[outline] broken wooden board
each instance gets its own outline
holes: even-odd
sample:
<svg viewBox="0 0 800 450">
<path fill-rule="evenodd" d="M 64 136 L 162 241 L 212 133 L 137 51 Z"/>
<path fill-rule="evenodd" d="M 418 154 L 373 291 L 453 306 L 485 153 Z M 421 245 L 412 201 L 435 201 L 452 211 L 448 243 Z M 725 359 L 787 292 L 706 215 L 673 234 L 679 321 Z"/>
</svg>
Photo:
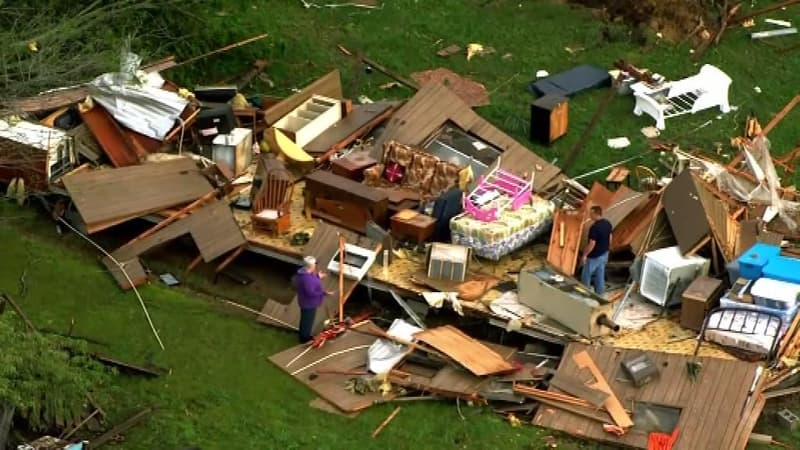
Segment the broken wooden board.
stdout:
<svg viewBox="0 0 800 450">
<path fill-rule="evenodd" d="M 172 223 L 145 238 L 131 242 L 111 253 L 119 261 L 129 261 L 158 246 L 187 234 L 191 235 L 201 254 L 203 261 L 209 262 L 246 243 L 245 239 L 231 212 L 230 207 L 225 201 L 217 201 L 199 208 L 187 216 Z"/>
<path fill-rule="evenodd" d="M 447 325 L 442 327 L 429 329 L 415 334 L 416 339 L 446 354 L 474 374 L 481 376 L 512 371 L 515 368 L 497 353 L 478 341 L 468 336 L 455 327 Z"/>
<path fill-rule="evenodd" d="M 319 95 L 330 98 L 337 99 L 343 98 L 340 74 L 338 70 L 334 70 L 308 85 L 307 87 L 265 110 L 265 121 L 270 126 L 287 114 L 315 95 Z"/>
<path fill-rule="evenodd" d="M 324 131 L 318 136 L 304 146 L 304 150 L 308 153 L 317 155 L 321 154 L 325 155 L 332 151 L 342 150 L 352 143 L 366 134 L 372 129 L 390 116 L 394 109 L 394 105 L 386 102 L 378 102 L 352 106 L 353 110 L 345 117 Z"/>
<path fill-rule="evenodd" d="M 358 416 L 360 412 L 351 412 L 347 413 L 340 410 L 326 400 L 320 397 L 317 397 L 309 402 L 309 406 L 315 409 L 332 414 L 348 418 L 354 418 Z"/>
<path fill-rule="evenodd" d="M 732 213 L 728 203 L 719 198 L 706 187 L 707 183 L 703 181 L 697 176 L 693 174 L 696 192 L 704 211 L 708 226 L 718 245 L 721 250 L 726 262 L 733 260 L 734 258 L 736 243 L 739 233 L 739 222 L 735 219 L 731 217 Z"/>
<path fill-rule="evenodd" d="M 5 106 L 16 113 L 31 113 L 47 111 L 75 104 L 86 98 L 89 92 L 88 87 L 82 86 L 57 90 L 36 96 L 16 99 L 7 102 Z"/>
<path fill-rule="evenodd" d="M 662 197 L 662 201 L 670 224 L 681 252 L 684 254 L 693 248 L 711 232 L 706 215 L 690 170 L 685 170 L 675 177 L 665 189 Z"/>
<path fill-rule="evenodd" d="M 100 145 L 107 157 L 115 167 L 124 167 L 140 164 L 140 155 L 135 146 L 126 132 L 102 106 L 98 104 L 94 104 L 91 108 L 85 109 L 83 105 L 79 108 L 80 116 Z"/>
<path fill-rule="evenodd" d="M 376 341 L 376 336 L 349 330 L 318 348 L 309 350 L 308 344 L 301 344 L 270 356 L 269 360 L 281 369 L 314 391 L 322 398 L 340 410 L 347 413 L 360 411 L 370 406 L 377 400 L 386 399 L 380 392 L 361 395 L 345 390 L 345 383 L 354 376 L 328 373 L 316 373 L 320 371 L 351 371 L 367 364 L 367 349 Z M 377 330 L 376 326 L 369 321 L 356 327 L 359 328 Z"/>
<path fill-rule="evenodd" d="M 687 374 L 686 363 L 695 358 L 685 355 L 656 352 L 645 352 L 660 370 L 660 376 L 647 385 L 637 388 L 625 378 L 619 363 L 641 354 L 641 350 L 615 348 L 610 346 L 591 346 L 572 342 L 566 348 L 557 373 L 573 375 L 581 371 L 573 360 L 573 355 L 586 351 L 597 364 L 599 370 L 621 402 L 630 409 L 630 402 L 654 404 L 681 410 L 677 426 L 680 430 L 680 436 L 673 450 L 725 450 L 737 448 L 734 444 L 744 433 L 736 430 L 740 425 L 740 416 L 756 371 L 757 364 L 738 360 L 702 357 L 696 358 L 703 366 L 695 382 Z M 648 433 L 638 430 L 635 424 L 625 436 L 616 436 L 606 432 L 598 425 L 597 421 L 554 408 L 540 408 L 532 424 L 561 431 L 585 439 L 590 439 L 627 447 L 647 448 Z M 751 403 L 751 408 L 756 402 L 757 390 Z"/>
<path fill-rule="evenodd" d="M 661 195 L 657 193 L 653 193 L 648 195 L 647 199 L 639 206 L 635 209 L 627 214 L 625 218 L 620 221 L 613 230 L 611 248 L 611 253 L 615 253 L 629 249 L 636 253 L 634 244 L 644 238 L 651 226 L 663 209 L 661 202 Z"/>
<path fill-rule="evenodd" d="M 619 399 L 614 393 L 603 374 L 598 367 L 587 351 L 582 351 L 572 355 L 572 358 L 578 368 L 583 369 L 588 369 L 596 381 L 589 386 L 608 394 L 608 397 L 604 403 L 604 406 L 618 426 L 624 429 L 632 427 L 633 423 Z"/>
<path fill-rule="evenodd" d="M 193 160 L 186 158 L 175 159 L 115 169 L 104 169 L 74 173 L 63 177 L 64 184 L 87 227 L 89 233 L 100 231 L 116 224 L 168 208 L 193 201 L 212 190 L 212 186 L 200 172 Z"/>
<path fill-rule="evenodd" d="M 553 220 L 553 225 L 546 259 L 548 263 L 566 275 L 571 276 L 575 274 L 580 247 L 585 213 L 583 210 L 568 210 L 560 209 L 555 212 Z"/>
<path fill-rule="evenodd" d="M 128 290 L 143 285 L 148 282 L 148 277 L 138 257 L 134 257 L 130 259 L 121 261 L 117 260 L 123 267 L 124 271 L 127 275 L 127 278 L 119 266 L 106 256 L 101 259 L 102 263 L 113 277 L 122 290 Z"/>
<path fill-rule="evenodd" d="M 578 397 L 587 401 L 596 407 L 602 407 L 609 397 L 608 393 L 588 386 L 577 377 L 563 373 L 557 373 L 550 382 L 550 386 L 554 387 L 568 394 Z"/>
</svg>

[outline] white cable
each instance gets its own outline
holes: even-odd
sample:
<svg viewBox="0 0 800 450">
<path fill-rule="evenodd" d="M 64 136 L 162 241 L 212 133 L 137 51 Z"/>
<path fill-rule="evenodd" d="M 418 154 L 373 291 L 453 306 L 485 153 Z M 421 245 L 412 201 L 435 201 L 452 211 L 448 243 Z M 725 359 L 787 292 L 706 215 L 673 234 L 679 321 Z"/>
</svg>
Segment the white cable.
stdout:
<svg viewBox="0 0 800 450">
<path fill-rule="evenodd" d="M 181 131 L 178 146 L 178 154 L 181 155 L 182 153 L 182 146 L 184 138 L 185 128 L 185 122 L 181 117 L 177 117 L 180 122 Z"/>
<path fill-rule="evenodd" d="M 120 270 L 132 288 L 143 310 L 149 325 L 161 349 L 164 350 L 165 348 L 161 339 L 151 319 L 148 311 L 138 290 L 122 264 L 116 260 L 113 256 L 95 242 L 68 223 L 63 217 L 59 217 L 58 220 L 67 226 L 71 230 L 91 244 L 111 260 Z"/>
</svg>

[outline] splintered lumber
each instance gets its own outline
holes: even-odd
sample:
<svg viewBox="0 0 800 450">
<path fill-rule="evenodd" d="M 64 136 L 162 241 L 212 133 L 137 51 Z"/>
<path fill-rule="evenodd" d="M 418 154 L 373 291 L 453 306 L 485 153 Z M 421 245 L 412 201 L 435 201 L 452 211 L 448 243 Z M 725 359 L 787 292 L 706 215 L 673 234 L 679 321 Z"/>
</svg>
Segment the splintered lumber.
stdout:
<svg viewBox="0 0 800 450">
<path fill-rule="evenodd" d="M 429 329 L 415 334 L 416 339 L 444 353 L 476 375 L 481 376 L 513 371 L 513 366 L 494 351 L 476 340 L 468 336 L 453 326 L 448 325 L 441 327 Z"/>
<path fill-rule="evenodd" d="M 146 408 L 110 430 L 103 434 L 97 438 L 90 441 L 91 447 L 94 449 L 99 448 L 103 445 L 114 439 L 115 437 L 124 433 L 140 423 L 153 412 L 152 408 Z"/>
<path fill-rule="evenodd" d="M 513 387 L 513 392 L 519 394 L 539 400 L 541 399 L 545 399 L 565 404 L 581 407 L 598 409 L 588 401 L 571 395 L 562 394 L 519 384 L 515 384 Z"/>
<path fill-rule="evenodd" d="M 221 53 L 223 53 L 238 47 L 266 38 L 269 34 L 263 33 L 241 41 L 236 42 L 200 55 L 195 56 L 183 61 L 174 64 L 167 68 L 172 68 L 192 63 L 201 59 Z"/>
<path fill-rule="evenodd" d="M 788 113 L 800 102 L 800 93 L 794 97 L 769 121 L 767 125 L 762 128 L 761 136 L 766 136 L 779 122 L 783 120 Z"/>
<path fill-rule="evenodd" d="M 129 372 L 150 377 L 159 377 L 161 373 L 151 369 L 141 366 L 132 364 L 118 360 L 112 358 L 101 354 L 94 354 L 93 358 L 105 365 L 117 368 L 121 371 Z"/>
<path fill-rule="evenodd" d="M 566 404 L 558 401 L 555 401 L 544 398 L 537 398 L 537 402 L 541 403 L 542 405 L 546 405 L 557 408 L 576 415 L 595 421 L 605 424 L 609 423 L 611 420 L 607 413 L 600 412 L 595 409 L 584 408 L 584 407 Z"/>
<path fill-rule="evenodd" d="M 402 408 L 401 406 L 397 406 L 383 422 L 374 430 L 372 434 L 372 438 L 376 438 L 379 434 L 395 417 L 399 413 Z"/>
<path fill-rule="evenodd" d="M 596 365 L 587 351 L 585 350 L 573 355 L 572 359 L 579 368 L 589 370 L 596 381 L 590 386 L 601 391 L 606 392 L 609 396 L 604 405 L 607 410 L 616 424 L 622 428 L 629 428 L 634 425 L 632 421 L 621 403 L 612 390 L 602 373 Z"/>
<path fill-rule="evenodd" d="M 559 373 L 550 381 L 550 385 L 567 393 L 587 401 L 596 407 L 601 407 L 609 399 L 609 394 L 605 392 L 587 386 L 576 377 Z"/>
</svg>

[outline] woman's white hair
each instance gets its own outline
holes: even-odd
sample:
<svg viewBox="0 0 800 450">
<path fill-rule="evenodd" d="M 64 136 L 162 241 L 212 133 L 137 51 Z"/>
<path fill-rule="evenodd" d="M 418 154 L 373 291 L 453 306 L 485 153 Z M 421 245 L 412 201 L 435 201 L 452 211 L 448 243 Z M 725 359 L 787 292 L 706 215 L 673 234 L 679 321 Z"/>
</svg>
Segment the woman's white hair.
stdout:
<svg viewBox="0 0 800 450">
<path fill-rule="evenodd" d="M 304 267 L 309 268 L 315 265 L 317 261 L 315 257 L 310 255 L 303 258 L 304 266 Z"/>
</svg>

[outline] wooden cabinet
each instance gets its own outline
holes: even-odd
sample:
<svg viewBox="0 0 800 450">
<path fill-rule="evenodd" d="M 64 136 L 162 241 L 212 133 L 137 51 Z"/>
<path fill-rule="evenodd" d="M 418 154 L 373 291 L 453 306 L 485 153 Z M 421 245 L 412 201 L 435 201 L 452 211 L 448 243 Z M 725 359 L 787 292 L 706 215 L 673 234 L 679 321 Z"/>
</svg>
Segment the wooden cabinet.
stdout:
<svg viewBox="0 0 800 450">
<path fill-rule="evenodd" d="M 566 97 L 555 95 L 545 95 L 534 102 L 531 106 L 530 133 L 530 140 L 537 141 L 545 144 L 549 144 L 565 134 L 568 128 L 568 101 Z"/>
<path fill-rule="evenodd" d="M 709 311 L 717 306 L 723 290 L 722 282 L 717 279 L 711 278 L 707 276 L 700 276 L 691 283 L 682 294 L 682 304 L 680 322 L 683 327 L 697 331 L 701 329 L 705 318 Z"/>
<path fill-rule="evenodd" d="M 330 172 L 319 170 L 308 175 L 305 179 L 305 210 L 307 215 L 315 216 L 363 234 L 365 233 L 367 224 L 370 220 L 381 226 L 386 226 L 388 196 L 384 192 Z"/>
<path fill-rule="evenodd" d="M 421 244 L 430 239 L 433 234 L 435 229 L 436 219 L 412 210 L 402 210 L 391 217 L 391 233 L 399 239 L 410 238 L 416 243 Z"/>
</svg>

